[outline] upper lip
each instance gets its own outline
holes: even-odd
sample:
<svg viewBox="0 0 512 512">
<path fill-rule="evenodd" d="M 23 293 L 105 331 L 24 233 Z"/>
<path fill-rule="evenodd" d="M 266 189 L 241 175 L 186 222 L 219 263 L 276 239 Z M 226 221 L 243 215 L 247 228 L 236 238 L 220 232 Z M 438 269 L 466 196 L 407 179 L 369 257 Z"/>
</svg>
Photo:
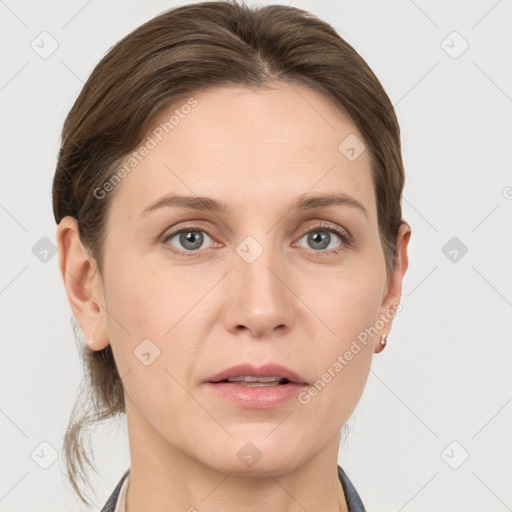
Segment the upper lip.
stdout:
<svg viewBox="0 0 512 512">
<path fill-rule="evenodd" d="M 302 384 L 306 384 L 308 383 L 296 373 L 284 366 L 272 363 L 265 364 L 257 367 L 248 363 L 243 363 L 226 369 L 221 372 L 206 379 L 206 382 L 211 382 L 216 383 L 231 377 L 249 376 L 262 377 L 268 377 L 275 376 L 279 378 L 285 378 L 291 382 Z"/>
</svg>

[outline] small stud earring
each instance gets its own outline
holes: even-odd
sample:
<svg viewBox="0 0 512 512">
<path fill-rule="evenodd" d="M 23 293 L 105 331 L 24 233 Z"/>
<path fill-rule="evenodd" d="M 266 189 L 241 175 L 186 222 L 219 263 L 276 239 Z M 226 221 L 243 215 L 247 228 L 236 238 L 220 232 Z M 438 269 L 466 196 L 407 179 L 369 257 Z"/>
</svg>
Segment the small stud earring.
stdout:
<svg viewBox="0 0 512 512">
<path fill-rule="evenodd" d="M 383 334 L 382 337 L 380 344 L 381 344 L 382 349 L 384 349 L 386 347 L 387 343 L 387 338 L 386 334 Z"/>
</svg>

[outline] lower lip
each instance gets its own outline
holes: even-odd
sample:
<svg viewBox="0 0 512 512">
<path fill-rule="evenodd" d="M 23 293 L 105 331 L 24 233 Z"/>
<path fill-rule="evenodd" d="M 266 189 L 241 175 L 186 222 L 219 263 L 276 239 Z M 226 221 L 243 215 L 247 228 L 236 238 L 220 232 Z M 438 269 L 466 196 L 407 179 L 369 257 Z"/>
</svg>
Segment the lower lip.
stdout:
<svg viewBox="0 0 512 512">
<path fill-rule="evenodd" d="M 294 398 L 308 386 L 304 384 L 291 383 L 278 385 L 260 386 L 249 387 L 235 383 L 217 383 L 207 382 L 206 387 L 218 395 L 230 400 L 242 407 L 248 408 L 261 409 L 277 407 L 284 404 Z"/>
</svg>

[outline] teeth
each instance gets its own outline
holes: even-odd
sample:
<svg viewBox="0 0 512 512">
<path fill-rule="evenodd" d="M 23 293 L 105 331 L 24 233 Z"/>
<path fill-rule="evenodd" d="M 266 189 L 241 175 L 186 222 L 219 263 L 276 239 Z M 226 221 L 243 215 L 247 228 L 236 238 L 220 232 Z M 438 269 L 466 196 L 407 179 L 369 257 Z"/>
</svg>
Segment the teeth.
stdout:
<svg viewBox="0 0 512 512">
<path fill-rule="evenodd" d="M 244 376 L 240 376 L 238 377 L 231 377 L 227 379 L 226 380 L 230 382 L 259 382 L 263 383 L 274 382 L 278 382 L 281 378 L 276 376 L 268 377 L 264 377 Z"/>
<path fill-rule="evenodd" d="M 279 386 L 278 382 L 276 381 L 272 381 L 268 382 L 241 382 L 238 384 L 244 387 L 270 387 Z"/>
</svg>

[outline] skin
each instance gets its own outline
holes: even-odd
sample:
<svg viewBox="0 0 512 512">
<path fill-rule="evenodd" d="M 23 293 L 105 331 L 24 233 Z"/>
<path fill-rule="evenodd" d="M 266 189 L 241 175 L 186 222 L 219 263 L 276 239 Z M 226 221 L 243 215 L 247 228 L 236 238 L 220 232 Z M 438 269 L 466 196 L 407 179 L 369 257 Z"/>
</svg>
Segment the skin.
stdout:
<svg viewBox="0 0 512 512">
<path fill-rule="evenodd" d="M 336 470 L 341 428 L 356 406 L 366 383 L 373 355 L 380 351 L 381 334 L 390 334 L 391 319 L 308 404 L 293 400 L 282 406 L 268 409 L 244 409 L 211 393 L 203 383 L 206 378 L 244 360 L 257 365 L 272 361 L 289 367 L 312 384 L 349 348 L 356 336 L 400 301 L 403 278 L 408 266 L 407 247 L 412 230 L 404 221 L 397 239 L 397 257 L 393 273 L 387 275 L 378 229 L 376 204 L 368 150 L 351 162 L 337 148 L 348 134 L 363 138 L 353 123 L 321 95 L 305 87 L 276 83 L 273 90 L 255 91 L 234 86 L 213 89 L 193 95 L 199 103 L 117 186 L 108 220 L 103 276 L 80 242 L 75 218 L 65 217 L 57 228 L 60 267 L 71 307 L 91 350 L 101 350 L 110 343 L 124 384 L 131 462 L 127 502 L 127 512 L 146 510 L 255 511 L 348 510 Z M 187 210 L 179 207 L 164 207 L 139 216 L 148 205 L 169 192 L 208 197 L 228 203 L 230 213 Z M 358 201 L 366 211 L 344 204 L 299 211 L 289 209 L 298 196 L 341 191 Z M 198 250 L 186 245 L 170 232 L 191 225 L 203 229 L 204 241 Z M 252 264 L 240 257 L 235 248 L 249 235 L 264 249 Z M 133 353 L 146 337 L 160 349 L 160 355 L 147 367 Z M 236 453 L 249 441 L 261 452 L 261 459 L 251 468 L 241 463 Z M 348 244 L 318 224 L 323 221 L 349 232 L 354 240 Z M 319 248 L 306 237 L 312 230 L 331 237 L 328 249 Z M 168 120 L 175 106 L 156 121 Z M 194 252 L 188 257 L 173 250 Z"/>
</svg>

